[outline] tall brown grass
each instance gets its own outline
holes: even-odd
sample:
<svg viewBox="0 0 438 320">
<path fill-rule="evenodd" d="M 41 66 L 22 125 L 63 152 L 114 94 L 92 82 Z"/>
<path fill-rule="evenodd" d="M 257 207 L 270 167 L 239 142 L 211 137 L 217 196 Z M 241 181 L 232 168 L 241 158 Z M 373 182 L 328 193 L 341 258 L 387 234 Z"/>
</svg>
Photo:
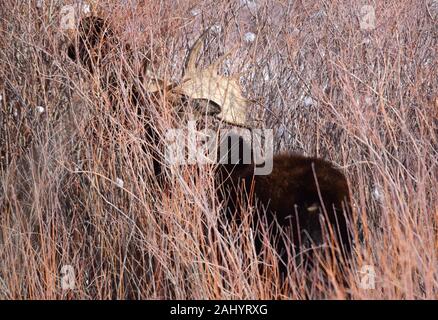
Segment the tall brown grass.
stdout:
<svg viewBox="0 0 438 320">
<path fill-rule="evenodd" d="M 333 299 L 434 299 L 438 297 L 437 225 L 438 211 L 437 169 L 438 161 L 437 49 L 436 9 L 432 1 L 406 1 L 392 0 L 372 2 L 376 15 L 376 24 L 373 30 L 361 30 L 359 23 L 360 8 L 369 2 L 333 1 L 147 1 L 146 5 L 124 5 L 119 1 L 101 4 L 103 14 L 107 17 L 121 41 L 135 49 L 127 52 L 125 45 L 114 48 L 110 64 L 118 83 L 115 106 L 108 101 L 101 77 L 91 75 L 66 57 L 66 38 L 59 28 L 59 10 L 64 1 L 46 0 L 40 8 L 34 1 L 3 0 L 0 12 L 0 296 L 4 299 L 102 299 L 115 298 L 172 299 L 272 299 L 328 298 Z M 153 176 L 150 156 L 141 149 L 145 139 L 144 123 L 130 103 L 128 89 L 135 82 L 140 60 L 149 55 L 158 73 L 179 80 L 186 51 L 202 31 L 213 25 L 221 27 L 202 60 L 206 64 L 239 42 L 240 48 L 225 65 L 224 72 L 242 72 L 242 83 L 247 97 L 254 100 L 250 113 L 262 119 L 265 127 L 275 129 L 275 151 L 295 151 L 329 159 L 343 168 L 349 178 L 354 206 L 356 242 L 347 284 L 335 281 L 330 264 L 313 270 L 311 274 L 292 272 L 283 287 L 275 270 L 276 255 L 267 243 L 268 259 L 263 262 L 256 257 L 249 225 L 220 227 L 222 223 L 211 169 L 179 168 L 165 190 L 159 189 Z M 157 129 L 162 132 L 178 124 L 164 96 L 160 101 L 143 106 L 156 120 Z M 75 289 L 63 291 L 61 268 L 70 264 L 75 272 Z M 364 265 L 375 269 L 375 289 L 365 289 L 360 285 Z M 244 42 L 245 32 L 257 34 L 254 42 Z M 255 213 L 248 207 L 248 216 Z"/>
</svg>

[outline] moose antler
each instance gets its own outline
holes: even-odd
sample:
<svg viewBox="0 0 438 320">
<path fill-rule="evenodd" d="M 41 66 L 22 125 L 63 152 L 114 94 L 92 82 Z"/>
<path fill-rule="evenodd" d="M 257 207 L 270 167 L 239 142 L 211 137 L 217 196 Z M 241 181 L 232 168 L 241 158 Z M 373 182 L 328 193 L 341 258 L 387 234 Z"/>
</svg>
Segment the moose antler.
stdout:
<svg viewBox="0 0 438 320">
<path fill-rule="evenodd" d="M 146 70 L 146 77 L 148 80 L 145 87 L 148 92 L 153 93 L 162 90 L 168 90 L 171 95 L 184 96 L 192 100 L 204 100 L 213 103 L 220 107 L 220 111 L 214 115 L 221 120 L 227 123 L 240 126 L 246 126 L 246 112 L 247 100 L 243 97 L 238 77 L 226 77 L 218 74 L 218 69 L 220 65 L 224 60 L 233 50 L 225 54 L 212 64 L 204 69 L 196 67 L 196 62 L 203 45 L 203 41 L 206 31 L 204 33 L 195 43 L 190 50 L 186 62 L 184 74 L 180 84 L 174 84 L 168 83 L 156 77 L 150 69 Z"/>
<path fill-rule="evenodd" d="M 213 102 L 221 107 L 221 111 L 215 116 L 228 123 L 238 125 L 245 125 L 246 121 L 246 112 L 247 100 L 243 96 L 238 77 L 226 77 L 218 74 L 218 70 L 221 64 L 235 49 L 231 50 L 217 60 L 212 64 L 204 69 L 196 68 L 196 61 L 203 46 L 204 33 L 195 43 L 191 49 L 186 62 L 186 67 L 184 75 L 180 85 L 175 88 L 176 91 L 192 99 L 202 99 Z"/>
</svg>

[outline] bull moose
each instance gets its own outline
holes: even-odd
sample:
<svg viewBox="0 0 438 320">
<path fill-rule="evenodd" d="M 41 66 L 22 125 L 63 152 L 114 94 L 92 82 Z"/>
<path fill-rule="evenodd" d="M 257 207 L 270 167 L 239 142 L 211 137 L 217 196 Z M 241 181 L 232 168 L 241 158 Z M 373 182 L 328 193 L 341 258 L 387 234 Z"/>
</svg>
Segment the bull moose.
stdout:
<svg viewBox="0 0 438 320">
<path fill-rule="evenodd" d="M 240 158 L 237 163 L 223 162 L 219 163 L 215 172 L 215 176 L 218 187 L 218 200 L 222 201 L 227 219 L 239 220 L 241 211 L 239 203 L 244 200 L 256 205 L 259 209 L 253 217 L 254 226 L 263 224 L 270 233 L 269 237 L 279 255 L 281 272 L 287 272 L 288 252 L 327 244 L 327 241 L 338 244 L 338 254 L 342 257 L 351 253 L 352 239 L 349 223 L 352 214 L 349 187 L 344 174 L 331 163 L 323 159 L 308 157 L 291 153 L 282 153 L 272 157 L 272 172 L 267 175 L 255 175 L 255 162 L 243 163 Z M 249 102 L 244 97 L 237 77 L 226 77 L 219 74 L 218 69 L 225 56 L 205 68 L 197 67 L 196 62 L 203 46 L 202 35 L 190 49 L 185 65 L 185 71 L 180 83 L 168 83 L 152 74 L 148 68 L 144 68 L 140 76 L 142 87 L 132 91 L 133 101 L 138 107 L 142 89 L 149 94 L 165 92 L 177 109 L 185 111 L 180 105 L 191 101 L 195 106 L 197 116 L 209 116 L 231 125 L 248 126 L 246 118 Z M 92 73 L 104 59 L 106 44 L 109 37 L 114 37 L 108 24 L 100 17 L 92 16 L 81 19 L 76 39 L 68 48 L 68 54 L 71 59 L 81 64 Z M 157 154 L 153 154 L 155 174 L 161 175 L 165 161 Z M 158 134 L 151 128 L 147 128 L 153 144 Z M 257 251 L 261 252 L 262 243 L 261 237 L 255 237 Z"/>
</svg>

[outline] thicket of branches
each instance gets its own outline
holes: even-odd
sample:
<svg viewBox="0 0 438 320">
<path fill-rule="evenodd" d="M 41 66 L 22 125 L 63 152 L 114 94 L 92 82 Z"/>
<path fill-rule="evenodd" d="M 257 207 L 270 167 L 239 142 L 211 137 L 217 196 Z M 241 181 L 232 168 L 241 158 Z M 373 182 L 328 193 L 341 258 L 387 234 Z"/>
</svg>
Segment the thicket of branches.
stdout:
<svg viewBox="0 0 438 320">
<path fill-rule="evenodd" d="M 429 299 L 438 297 L 437 221 L 438 213 L 437 165 L 438 84 L 437 61 L 437 5 L 432 1 L 405 1 L 393 0 L 372 2 L 376 17 L 375 27 L 365 31 L 360 25 L 361 7 L 370 3 L 345 1 L 149 1 L 143 5 L 121 1 L 101 3 L 101 14 L 106 17 L 123 45 L 112 48 L 112 66 L 117 79 L 116 108 L 108 102 L 102 79 L 69 60 L 66 54 L 67 38 L 59 27 L 61 0 L 29 1 L 3 0 L 0 14 L 0 299 L 87 298 L 177 298 L 181 299 L 278 298 L 342 298 Z M 150 155 L 144 152 L 145 134 L 144 123 L 130 103 L 126 88 L 134 84 L 143 58 L 149 56 L 157 73 L 178 81 L 188 49 L 204 30 L 213 26 L 211 40 L 202 61 L 206 65 L 239 43 L 239 49 L 223 65 L 223 73 L 240 74 L 246 96 L 255 102 L 249 107 L 251 116 L 263 120 L 263 127 L 275 129 L 275 152 L 298 152 L 330 159 L 344 170 L 351 184 L 357 238 L 348 285 L 323 276 L 332 268 L 293 273 L 282 288 L 274 267 L 277 262 L 275 252 L 267 245 L 269 256 L 265 262 L 257 261 L 249 225 L 230 226 L 225 233 L 219 231 L 221 207 L 216 198 L 211 167 L 201 171 L 181 167 L 166 190 L 158 189 L 152 172 Z M 146 106 L 161 132 L 176 125 L 171 105 L 163 98 Z M 75 290 L 61 290 L 61 268 L 71 264 L 76 275 Z M 363 266 L 373 266 L 376 276 L 375 289 L 367 290 L 360 287 Z"/>
</svg>

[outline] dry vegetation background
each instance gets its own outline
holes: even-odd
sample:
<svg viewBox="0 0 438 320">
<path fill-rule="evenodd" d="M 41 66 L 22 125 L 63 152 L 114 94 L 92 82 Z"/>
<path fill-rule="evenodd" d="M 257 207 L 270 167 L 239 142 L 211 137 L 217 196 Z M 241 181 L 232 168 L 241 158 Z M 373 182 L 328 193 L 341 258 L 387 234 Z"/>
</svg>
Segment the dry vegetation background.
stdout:
<svg viewBox="0 0 438 320">
<path fill-rule="evenodd" d="M 0 299 L 124 298 L 169 299 L 347 298 L 360 299 L 438 299 L 438 263 L 437 250 L 438 196 L 437 181 L 438 151 L 437 2 L 433 1 L 316 1 L 144 1 L 113 1 L 101 4 L 101 14 L 107 17 L 121 41 L 135 49 L 128 52 L 124 44 L 113 48 L 113 56 L 107 63 L 116 73 L 120 89 L 117 94 L 117 109 L 108 104 L 99 74 L 92 76 L 65 56 L 67 38 L 59 28 L 61 0 L 28 1 L 2 0 L 0 14 Z M 287 285 L 281 287 L 273 267 L 276 262 L 274 251 L 262 268 L 258 269 L 249 227 L 228 226 L 229 234 L 218 233 L 220 205 L 216 200 L 212 174 L 209 168 L 199 173 L 184 167 L 177 172 L 167 190 L 159 190 L 152 175 L 150 157 L 141 148 L 145 138 L 144 124 L 128 100 L 129 87 L 138 82 L 139 61 L 149 54 L 158 73 L 176 80 L 180 79 L 183 61 L 188 49 L 204 29 L 214 26 L 203 62 L 210 62 L 238 43 L 240 48 L 223 66 L 225 74 L 242 72 L 241 81 L 247 97 L 254 100 L 250 114 L 263 120 L 264 127 L 275 129 L 275 152 L 292 151 L 327 158 L 343 168 L 349 179 L 354 205 L 356 241 L 352 266 L 347 275 L 349 286 L 323 277 L 331 267 L 305 274 L 301 272 L 290 274 Z M 157 128 L 164 130 L 175 125 L 172 110 L 164 98 L 145 107 L 156 119 Z M 362 5 L 373 5 L 376 15 L 375 29 L 363 31 L 358 24 Z M 75 290 L 61 289 L 61 267 L 70 264 L 76 273 Z M 363 275 L 358 272 L 366 265 L 375 267 L 375 289 L 365 290 L 358 285 Z M 245 35 L 248 31 L 257 35 L 252 43 Z"/>
</svg>

